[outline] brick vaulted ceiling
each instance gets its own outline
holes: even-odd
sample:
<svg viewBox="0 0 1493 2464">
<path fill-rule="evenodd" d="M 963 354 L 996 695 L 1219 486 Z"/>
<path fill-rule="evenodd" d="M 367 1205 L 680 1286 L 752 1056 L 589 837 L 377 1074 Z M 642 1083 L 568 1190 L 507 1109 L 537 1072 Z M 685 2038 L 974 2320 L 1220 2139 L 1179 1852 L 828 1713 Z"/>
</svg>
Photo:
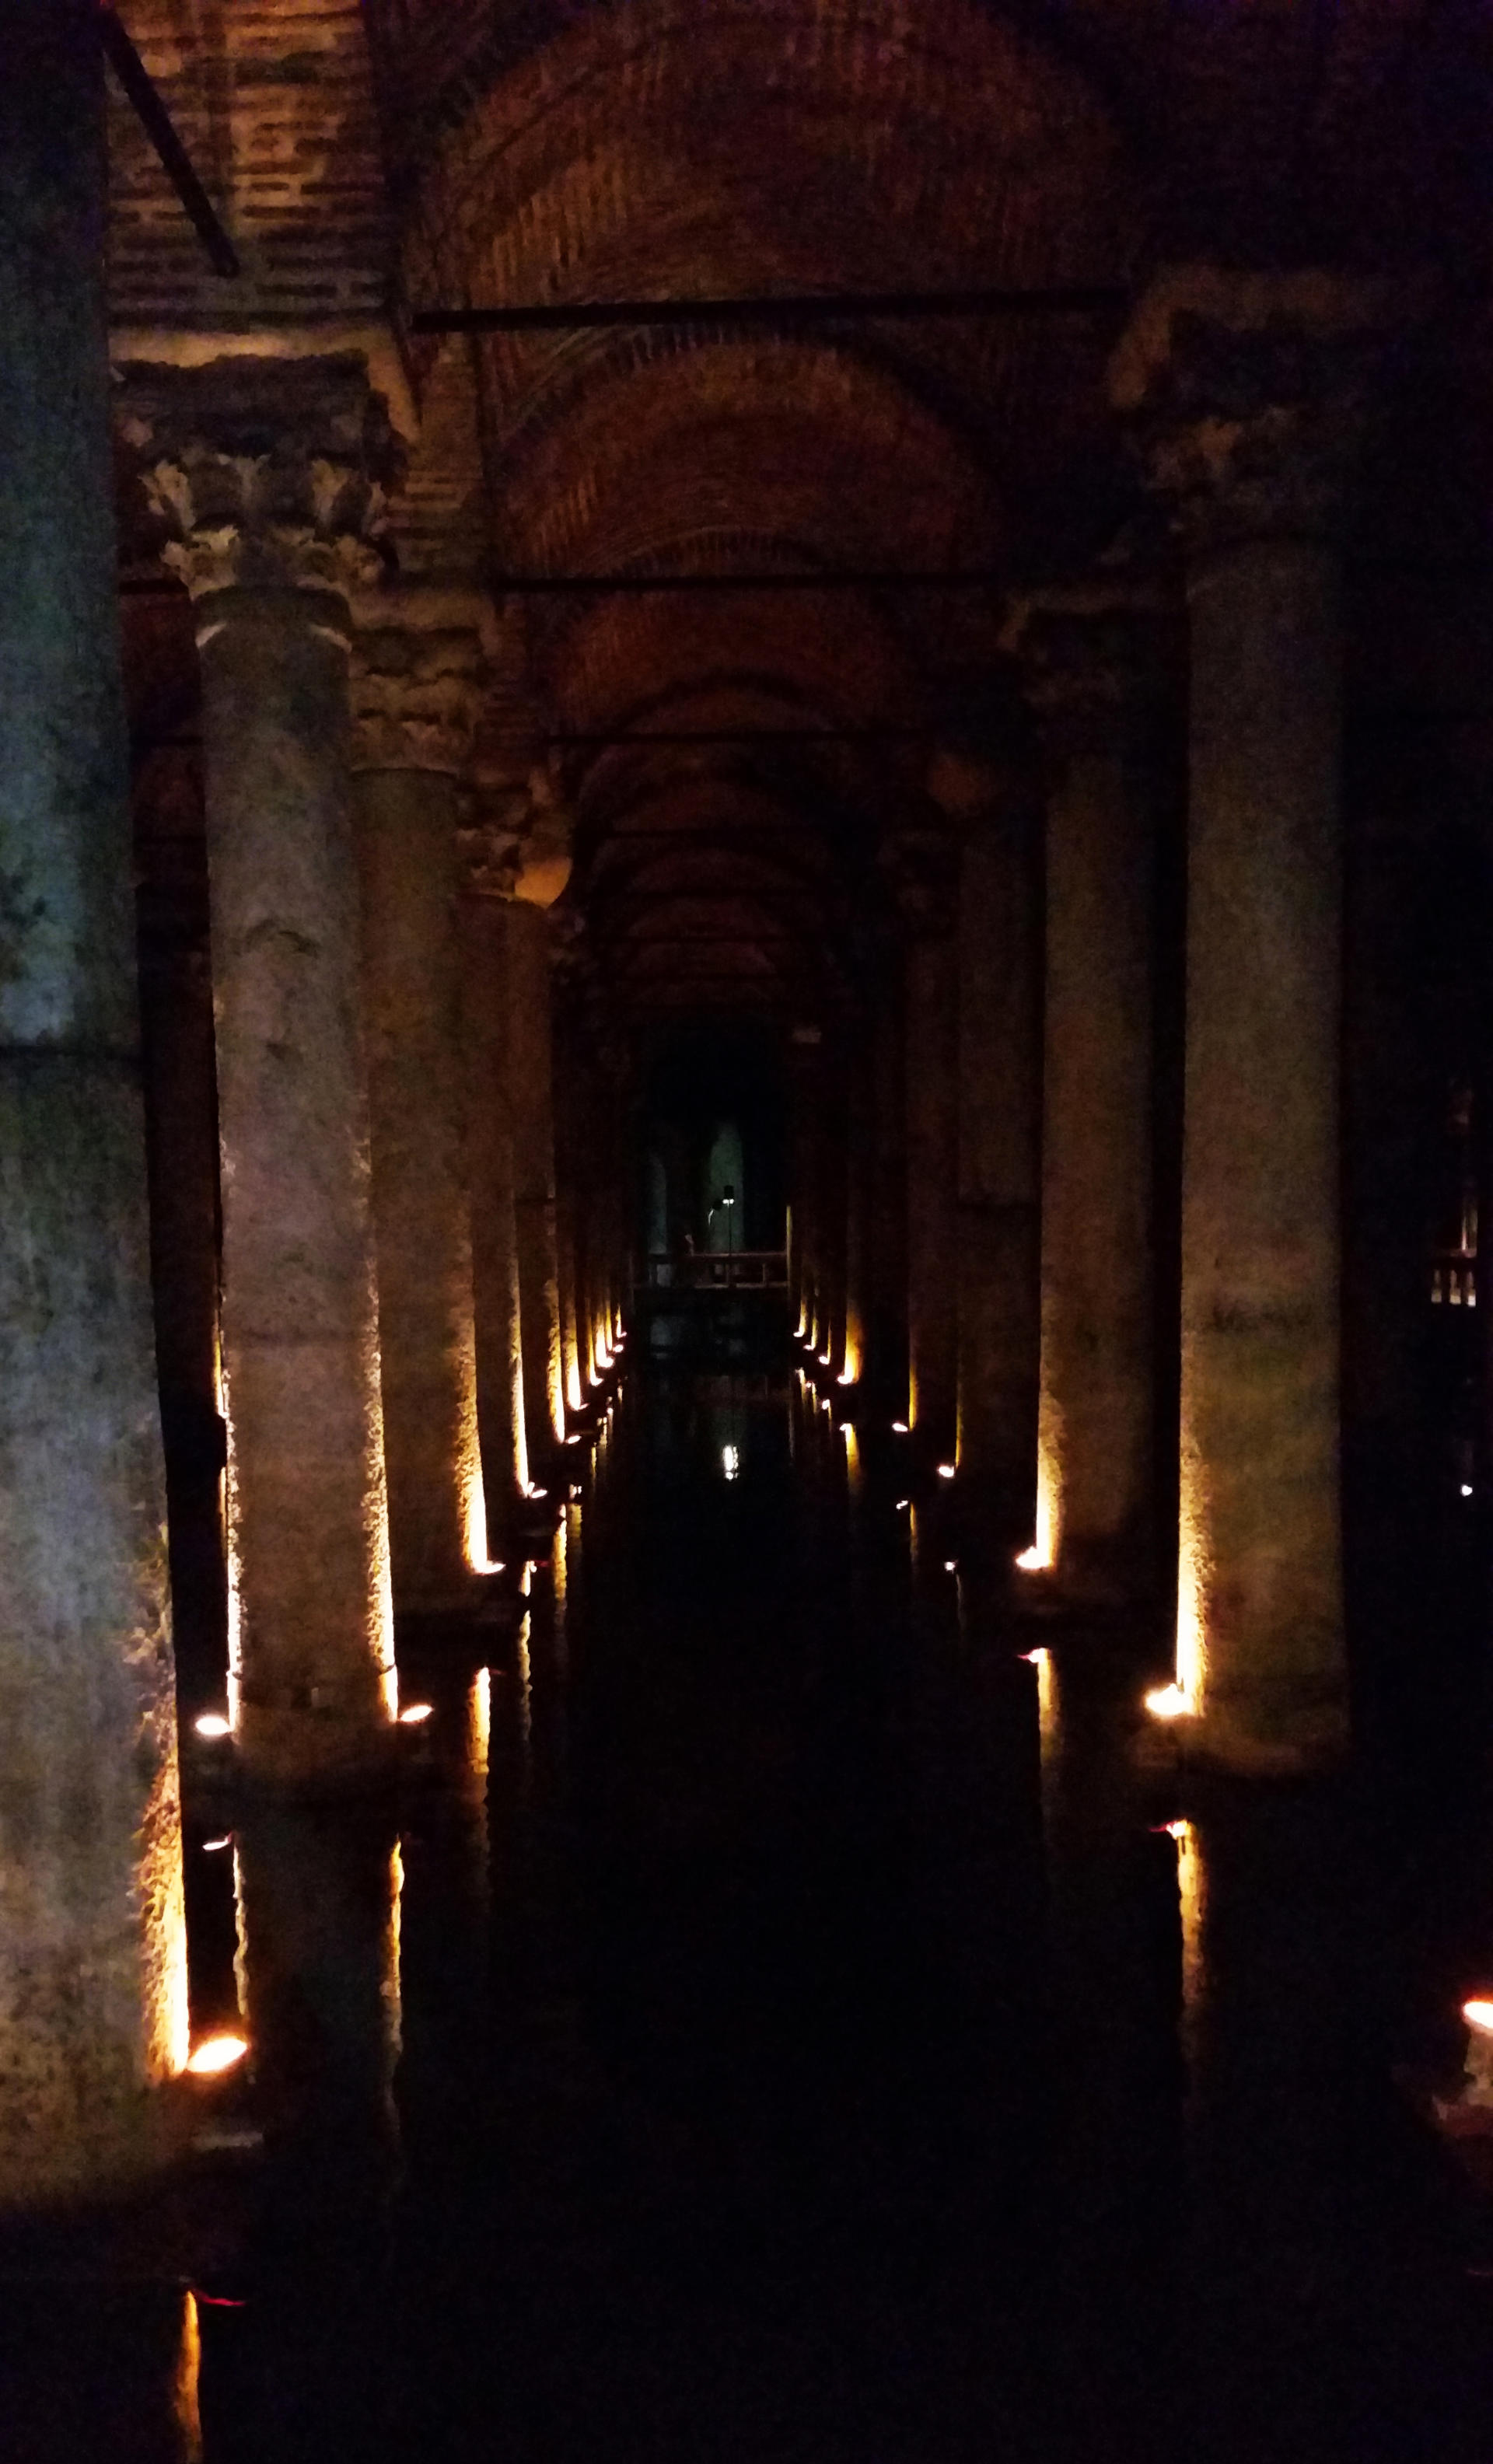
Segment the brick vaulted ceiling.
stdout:
<svg viewBox="0 0 1493 2464">
<path fill-rule="evenodd" d="M 921 797 L 931 730 L 957 676 L 991 660 L 1005 577 L 1071 565 L 1103 549 L 1128 512 L 1128 481 L 1103 409 L 1109 315 L 828 323 L 806 331 L 657 326 L 410 340 L 413 311 L 532 302 L 1078 286 L 1129 291 L 1162 255 L 1369 260 L 1487 254 L 1493 14 L 1478 0 L 121 0 L 124 16 L 246 263 L 242 284 L 215 284 L 128 115 L 114 115 L 113 313 L 126 326 L 394 321 L 422 417 L 394 526 L 405 569 L 503 576 L 974 569 L 998 577 L 990 589 L 527 595 L 522 601 L 538 732 L 559 737 L 581 821 L 576 889 L 615 985 L 634 1003 L 802 1006 L 832 992 L 878 837 Z M 586 743 L 623 728 L 670 742 Z"/>
</svg>

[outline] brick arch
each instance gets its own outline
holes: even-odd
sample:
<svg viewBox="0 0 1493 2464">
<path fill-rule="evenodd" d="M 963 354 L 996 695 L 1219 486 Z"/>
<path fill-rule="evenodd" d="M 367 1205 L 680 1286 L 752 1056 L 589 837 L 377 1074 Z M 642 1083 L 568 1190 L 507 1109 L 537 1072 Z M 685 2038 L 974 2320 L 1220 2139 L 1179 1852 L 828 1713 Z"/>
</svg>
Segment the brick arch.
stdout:
<svg viewBox="0 0 1493 2464">
<path fill-rule="evenodd" d="M 864 244 L 967 265 L 973 253 L 995 278 L 1064 279 L 1115 258 L 1134 237 L 1134 184 L 1115 123 L 1096 90 L 1065 58 L 976 0 L 630 0 L 584 11 L 540 50 L 475 93 L 457 123 L 437 138 L 406 228 L 406 272 L 412 297 L 433 282 L 455 298 L 483 277 L 500 284 L 499 297 L 585 295 L 579 275 L 647 234 L 651 266 L 667 265 L 670 231 L 698 194 L 725 184 L 733 229 L 788 198 L 801 237 L 805 194 L 831 198 L 829 279 L 842 278 L 861 223 Z M 694 175 L 671 182 L 680 162 Z"/>
<path fill-rule="evenodd" d="M 402 277 L 412 305 L 1123 281 L 1139 247 L 1138 182 L 1102 97 L 1071 63 L 975 0 L 638 0 L 575 10 L 521 58 L 492 58 L 413 150 Z M 477 354 L 496 565 L 525 572 L 999 567 L 1036 455 L 1051 474 L 1101 416 L 1105 336 L 1090 326 L 993 321 L 827 329 L 801 337 L 650 328 L 485 338 Z M 569 761 L 586 851 L 575 891 L 633 919 L 622 938 L 653 989 L 693 982 L 705 949 L 767 995 L 802 977 L 816 946 L 833 976 L 848 899 L 884 819 L 919 794 L 925 747 L 829 750 L 792 763 L 658 748 L 619 760 Z M 637 710 L 728 711 L 745 728 L 801 709 L 825 727 L 920 726 L 933 709 L 948 611 L 935 597 L 819 593 L 540 599 L 530 603 L 536 678 L 562 730 L 605 731 Z M 751 810 L 782 856 L 774 894 L 745 892 L 738 840 Z M 688 887 L 668 885 L 642 817 L 663 815 Z M 815 847 L 819 886 L 798 879 L 788 847 Z M 735 680 L 723 705 L 710 680 Z"/>
</svg>

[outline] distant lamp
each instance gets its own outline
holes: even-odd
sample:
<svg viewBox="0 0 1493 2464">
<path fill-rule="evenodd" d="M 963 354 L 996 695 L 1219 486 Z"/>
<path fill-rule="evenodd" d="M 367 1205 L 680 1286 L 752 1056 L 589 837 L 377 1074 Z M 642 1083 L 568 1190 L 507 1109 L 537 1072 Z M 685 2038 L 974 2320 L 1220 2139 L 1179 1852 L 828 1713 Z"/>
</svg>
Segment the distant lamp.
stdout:
<svg viewBox="0 0 1493 2464">
<path fill-rule="evenodd" d="M 899 1435 L 909 1434 L 909 1425 L 905 1420 L 897 1419 L 891 1423 L 892 1432 Z"/>
<path fill-rule="evenodd" d="M 1197 1706 L 1193 1699 L 1176 1683 L 1173 1683 L 1148 1692 L 1144 1699 L 1145 1708 L 1153 1717 L 1167 1721 L 1195 1716 Z"/>
<path fill-rule="evenodd" d="M 226 1715 L 219 1713 L 204 1713 L 196 1718 L 193 1725 L 196 1733 L 206 1740 L 218 1740 L 226 1737 L 231 1733 L 231 1723 Z"/>
<path fill-rule="evenodd" d="M 953 1463 L 941 1463 L 936 1467 L 939 1478 L 946 1481 L 953 1481 L 956 1475 L 956 1466 Z"/>
<path fill-rule="evenodd" d="M 428 1703 L 416 1703 L 408 1705 L 400 1711 L 398 1716 L 400 1725 L 413 1726 L 421 1725 L 429 1720 L 432 1715 L 432 1705 Z"/>
</svg>

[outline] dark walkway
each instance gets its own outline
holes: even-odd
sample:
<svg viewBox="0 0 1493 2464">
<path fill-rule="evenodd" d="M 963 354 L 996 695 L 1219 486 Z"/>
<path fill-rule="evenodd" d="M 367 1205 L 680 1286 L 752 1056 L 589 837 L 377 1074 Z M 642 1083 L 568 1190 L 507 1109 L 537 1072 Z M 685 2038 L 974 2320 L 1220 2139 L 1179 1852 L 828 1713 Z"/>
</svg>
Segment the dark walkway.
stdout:
<svg viewBox="0 0 1493 2464">
<path fill-rule="evenodd" d="M 197 2266 L 196 2351 L 179 2286 L 7 2272 L 0 2453 L 7 2463 L 514 2458 L 516 2464 L 1103 2464 L 1201 2456 L 1246 2464 L 1482 2464 L 1493 2449 L 1493 2295 L 1483 2217 L 1390 2087 L 1391 2061 L 1434 2040 L 1437 1874 L 1349 1792 L 1219 1800 L 1176 1837 L 1114 1742 L 1131 1683 L 1117 1642 L 1074 1635 L 1043 1668 L 943 1564 L 943 1542 L 814 1409 L 679 1388 L 629 1395 L 520 1634 L 493 1669 L 406 1668 L 404 1692 L 431 1699 L 428 1774 L 409 1788 L 398 1835 L 346 1818 L 247 1821 L 236 1840 L 244 1977 L 273 2158 L 216 2194 L 216 2263 Z M 197 2015 L 233 2004 L 232 1853 L 194 1849 Z M 131 2263 L 145 2278 L 172 2271 L 148 2236 Z"/>
</svg>

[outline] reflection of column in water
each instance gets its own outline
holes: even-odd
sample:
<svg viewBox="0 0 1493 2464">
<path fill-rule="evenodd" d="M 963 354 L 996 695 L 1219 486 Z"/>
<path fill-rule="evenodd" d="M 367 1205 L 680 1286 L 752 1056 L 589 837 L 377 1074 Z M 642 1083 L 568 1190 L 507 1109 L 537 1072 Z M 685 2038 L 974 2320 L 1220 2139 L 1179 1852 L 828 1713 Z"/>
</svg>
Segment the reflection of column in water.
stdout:
<svg viewBox="0 0 1493 2464">
<path fill-rule="evenodd" d="M 520 1622 L 516 1639 L 516 1657 L 518 1684 L 518 1726 L 522 1772 L 525 1783 L 529 1780 L 532 1753 L 532 1709 L 531 1611 L 526 1611 Z"/>
<path fill-rule="evenodd" d="M 384 2036 L 387 2079 L 391 2087 L 403 2044 L 403 2004 L 401 1960 L 401 1923 L 404 1873 L 401 1846 L 397 1838 L 389 1853 L 389 1881 L 386 1923 L 381 1947 L 380 1986 L 384 2022 Z"/>
<path fill-rule="evenodd" d="M 269 2131 L 299 2140 L 333 2119 L 339 2132 L 392 2143 L 396 2130 L 391 2083 L 400 2043 L 399 1907 L 403 1872 L 399 1850 L 383 1827 L 341 1807 L 331 1813 L 276 1804 L 248 1814 L 235 1840 L 239 1928 L 238 1977 L 240 2000 Z"/>
<path fill-rule="evenodd" d="M 200 2408 L 201 2341 L 197 2299 L 189 2288 L 184 2292 L 180 2340 L 173 2389 L 173 2410 L 178 2445 L 173 2464 L 203 2464 L 204 2450 Z"/>
<path fill-rule="evenodd" d="M 1191 2082 L 1196 2077 L 1200 2042 L 1205 1977 L 1204 1957 L 1204 1930 L 1206 1920 L 1206 1877 L 1201 1841 L 1196 1822 L 1181 1818 L 1168 1827 L 1176 1844 L 1181 1951 L 1181 2048 Z"/>
<path fill-rule="evenodd" d="M 848 1419 L 843 1425 L 847 1497 L 852 1507 L 859 1505 L 864 1487 L 864 1469 L 858 1433 L 854 1425 Z"/>
<path fill-rule="evenodd" d="M 1060 1785 L 1061 1710 L 1059 1677 L 1051 1651 L 1041 1645 L 1026 1656 L 1035 1672 L 1038 1717 L 1042 1803 L 1043 1831 L 1050 1845 L 1053 1840 Z"/>
<path fill-rule="evenodd" d="M 484 1665 L 474 1673 L 466 1697 L 464 1748 L 460 1790 L 465 1834 L 470 1851 L 465 1860 L 477 1913 L 484 1920 L 491 1904 L 488 1803 L 488 1784 L 492 1721 L 492 1670 Z"/>
</svg>

